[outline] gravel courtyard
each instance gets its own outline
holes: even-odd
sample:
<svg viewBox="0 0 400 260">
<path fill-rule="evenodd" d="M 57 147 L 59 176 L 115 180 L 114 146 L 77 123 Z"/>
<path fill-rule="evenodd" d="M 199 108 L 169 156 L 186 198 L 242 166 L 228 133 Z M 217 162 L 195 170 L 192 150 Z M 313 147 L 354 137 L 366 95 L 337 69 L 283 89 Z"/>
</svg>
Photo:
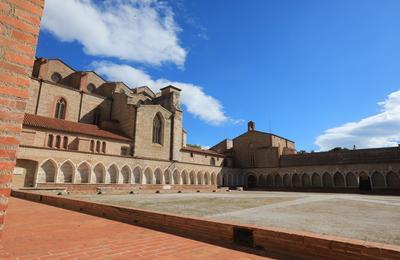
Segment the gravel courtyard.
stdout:
<svg viewBox="0 0 400 260">
<path fill-rule="evenodd" d="M 285 228 L 339 236 L 377 242 L 400 245 L 400 197 L 371 195 L 345 194 L 300 193 L 288 192 L 256 192 L 246 191 L 244 192 L 215 193 L 144 194 L 124 195 L 67 195 L 68 197 L 110 204 L 167 212 L 199 217 L 216 220 L 224 220 L 269 227 L 281 227 Z"/>
</svg>

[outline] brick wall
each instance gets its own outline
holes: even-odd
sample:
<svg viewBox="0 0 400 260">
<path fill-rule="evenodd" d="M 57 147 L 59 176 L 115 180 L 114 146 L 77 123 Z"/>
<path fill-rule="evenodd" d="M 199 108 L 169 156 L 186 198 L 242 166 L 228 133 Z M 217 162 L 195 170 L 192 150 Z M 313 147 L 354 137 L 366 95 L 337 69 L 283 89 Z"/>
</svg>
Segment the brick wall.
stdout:
<svg viewBox="0 0 400 260">
<path fill-rule="evenodd" d="M 10 190 L 11 174 L 15 165 L 15 156 L 19 141 L 19 135 L 21 131 L 23 116 L 28 95 L 29 78 L 33 65 L 39 31 L 40 22 L 43 10 L 44 0 L 1 0 L 0 3 L 0 108 L 0 214 L 0 231 L 2 228 Z"/>
<path fill-rule="evenodd" d="M 355 164 L 378 163 L 387 163 L 400 162 L 400 147 L 391 147 L 389 148 L 374 148 L 370 149 L 348 150 L 325 152 L 307 153 L 303 154 L 285 155 L 281 156 L 280 161 L 280 167 L 306 166 L 321 165 Z"/>
<path fill-rule="evenodd" d="M 181 216 L 172 214 L 168 214 L 145 210 L 122 207 L 77 200 L 54 196 L 37 194 L 19 191 L 13 191 L 13 196 L 88 214 L 103 217 L 114 220 L 180 235 L 195 239 L 213 243 L 218 245 L 231 247 L 234 243 L 234 229 L 248 230 L 252 236 L 252 240 L 247 246 L 261 250 L 267 255 L 279 256 L 279 259 L 394 259 L 400 259 L 400 246 L 390 245 L 317 234 L 306 232 L 298 232 L 275 228 L 262 228 L 254 226 L 238 225 L 231 223 L 214 221 L 198 218 Z"/>
</svg>

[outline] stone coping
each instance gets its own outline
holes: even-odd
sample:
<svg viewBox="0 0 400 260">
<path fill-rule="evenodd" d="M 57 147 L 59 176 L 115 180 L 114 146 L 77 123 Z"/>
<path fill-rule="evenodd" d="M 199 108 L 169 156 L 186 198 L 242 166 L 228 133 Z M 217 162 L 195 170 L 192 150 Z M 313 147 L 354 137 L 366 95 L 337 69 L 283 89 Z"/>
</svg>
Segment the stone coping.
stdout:
<svg viewBox="0 0 400 260">
<path fill-rule="evenodd" d="M 47 195 L 18 190 L 12 190 L 12 196 L 84 213 L 122 222 L 141 226 L 219 245 L 229 247 L 236 244 L 258 250 L 267 255 L 278 255 L 282 258 L 313 259 L 400 259 L 400 246 L 365 241 L 299 231 L 294 231 L 282 228 L 267 228 L 254 225 L 246 225 L 223 221 L 216 221 L 195 217 L 182 216 L 176 214 L 159 212 L 148 210 L 91 202 L 57 196 Z M 236 233 L 244 232 L 246 237 L 243 242 Z"/>
</svg>

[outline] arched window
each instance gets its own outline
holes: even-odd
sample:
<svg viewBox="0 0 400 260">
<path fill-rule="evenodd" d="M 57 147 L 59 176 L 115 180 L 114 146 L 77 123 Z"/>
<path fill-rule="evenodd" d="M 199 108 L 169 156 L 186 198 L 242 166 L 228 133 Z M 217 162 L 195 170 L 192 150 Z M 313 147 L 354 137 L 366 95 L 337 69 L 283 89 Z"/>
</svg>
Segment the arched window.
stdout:
<svg viewBox="0 0 400 260">
<path fill-rule="evenodd" d="M 87 91 L 91 93 L 95 91 L 96 88 L 94 84 L 93 83 L 89 83 L 87 86 Z"/>
<path fill-rule="evenodd" d="M 96 152 L 99 153 L 100 153 L 100 149 L 101 143 L 102 142 L 98 141 L 96 143 Z"/>
<path fill-rule="evenodd" d="M 63 149 L 68 149 L 68 138 L 69 137 L 65 136 L 63 138 Z"/>
<path fill-rule="evenodd" d="M 61 136 L 57 135 L 56 138 L 56 143 L 55 144 L 56 148 L 60 148 L 61 146 Z"/>
<path fill-rule="evenodd" d="M 66 103 L 65 99 L 61 98 L 57 100 L 55 112 L 55 118 L 62 119 L 66 118 L 65 117 Z"/>
<path fill-rule="evenodd" d="M 106 142 L 103 141 L 102 144 L 102 153 L 106 153 Z"/>
<path fill-rule="evenodd" d="M 211 166 L 215 166 L 215 158 L 211 158 L 210 160 L 210 164 Z"/>
<path fill-rule="evenodd" d="M 47 146 L 49 147 L 53 147 L 53 144 L 54 136 L 51 134 L 48 135 Z"/>
<path fill-rule="evenodd" d="M 157 114 L 154 119 L 153 122 L 153 136 L 152 140 L 153 142 L 154 143 L 162 144 L 162 120 L 160 115 L 158 114 Z"/>
<path fill-rule="evenodd" d="M 93 152 L 94 152 L 94 148 L 95 144 L 94 140 L 91 140 L 90 145 L 90 151 Z"/>
</svg>

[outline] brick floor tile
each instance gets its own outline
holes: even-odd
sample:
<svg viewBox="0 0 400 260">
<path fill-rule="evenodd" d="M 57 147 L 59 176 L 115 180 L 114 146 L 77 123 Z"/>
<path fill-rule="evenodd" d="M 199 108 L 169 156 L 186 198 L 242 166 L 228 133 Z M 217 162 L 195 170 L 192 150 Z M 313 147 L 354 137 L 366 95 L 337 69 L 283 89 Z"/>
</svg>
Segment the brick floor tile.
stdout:
<svg viewBox="0 0 400 260">
<path fill-rule="evenodd" d="M 176 259 L 180 260 L 207 259 L 262 259 L 262 257 L 189 239 L 165 233 L 101 218 L 14 198 L 10 198 L 5 227 L 3 231 L 3 237 L 0 243 L 0 259 L 8 259 L 58 259 L 142 259 Z"/>
</svg>

